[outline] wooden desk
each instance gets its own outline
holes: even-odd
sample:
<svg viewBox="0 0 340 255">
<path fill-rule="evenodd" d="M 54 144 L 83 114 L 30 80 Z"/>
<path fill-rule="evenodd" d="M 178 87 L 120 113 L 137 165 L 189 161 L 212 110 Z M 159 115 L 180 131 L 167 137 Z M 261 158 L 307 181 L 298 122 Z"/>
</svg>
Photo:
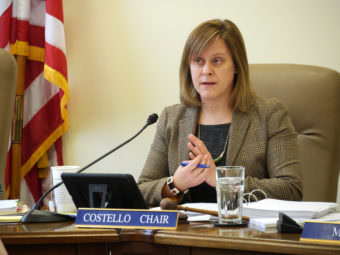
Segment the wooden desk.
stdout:
<svg viewBox="0 0 340 255">
<path fill-rule="evenodd" d="M 97 254 L 109 254 L 107 248 L 107 244 L 117 242 L 119 241 L 119 235 L 115 229 L 77 229 L 71 222 L 64 222 L 62 223 L 12 224 L 0 224 L 0 237 L 8 251 L 9 255 L 24 254 L 48 254 L 52 255 Z"/>
<path fill-rule="evenodd" d="M 10 255 L 37 254 L 61 255 L 76 254 L 83 255 L 96 254 L 167 254 L 182 255 L 187 254 L 198 255 L 237 254 L 241 255 L 252 254 L 318 254 L 340 254 L 340 245 L 328 245 L 299 242 L 300 234 L 281 234 L 274 232 L 263 232 L 248 228 L 221 228 L 209 223 L 202 223 L 180 224 L 177 230 L 129 230 L 101 229 L 78 229 L 71 223 L 64 223 L 24 224 L 0 224 L 0 236 Z"/>
</svg>

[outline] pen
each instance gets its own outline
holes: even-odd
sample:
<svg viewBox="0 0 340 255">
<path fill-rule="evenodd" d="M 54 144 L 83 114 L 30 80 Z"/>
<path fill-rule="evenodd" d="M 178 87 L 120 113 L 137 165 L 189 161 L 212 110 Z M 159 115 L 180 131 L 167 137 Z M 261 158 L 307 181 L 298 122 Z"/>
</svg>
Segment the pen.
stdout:
<svg viewBox="0 0 340 255">
<path fill-rule="evenodd" d="M 197 167 L 200 168 L 210 168 L 210 166 L 205 164 L 198 164 Z M 190 163 L 185 162 L 181 162 L 180 166 L 181 165 L 182 166 L 186 166 Z"/>
</svg>

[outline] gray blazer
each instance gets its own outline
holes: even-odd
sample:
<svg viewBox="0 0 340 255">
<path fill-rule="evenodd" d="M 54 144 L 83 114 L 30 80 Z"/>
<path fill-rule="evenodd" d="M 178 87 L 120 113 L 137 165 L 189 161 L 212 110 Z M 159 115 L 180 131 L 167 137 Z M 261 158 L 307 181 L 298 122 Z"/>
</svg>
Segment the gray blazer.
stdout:
<svg viewBox="0 0 340 255">
<path fill-rule="evenodd" d="M 276 99 L 265 99 L 258 96 L 252 107 L 245 113 L 235 110 L 232 119 L 226 165 L 240 165 L 245 166 L 245 193 L 259 188 L 264 191 L 268 197 L 289 200 L 302 200 L 302 177 L 297 154 L 297 136 L 287 109 L 283 103 Z M 159 205 L 162 188 L 168 176 L 173 176 L 181 161 L 189 159 L 189 151 L 187 147 L 188 135 L 195 132 L 198 120 L 199 108 L 188 107 L 178 104 L 164 109 L 160 117 L 152 146 L 138 182 L 139 187 L 147 203 L 151 205 Z"/>
</svg>

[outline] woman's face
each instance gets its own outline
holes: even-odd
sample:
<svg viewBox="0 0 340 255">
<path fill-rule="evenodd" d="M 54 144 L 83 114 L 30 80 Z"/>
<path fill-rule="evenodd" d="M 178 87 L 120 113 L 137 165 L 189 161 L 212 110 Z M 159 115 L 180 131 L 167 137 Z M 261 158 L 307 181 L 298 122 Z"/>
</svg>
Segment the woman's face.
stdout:
<svg viewBox="0 0 340 255">
<path fill-rule="evenodd" d="M 206 103 L 211 101 L 216 102 L 222 102 L 219 100 L 226 100 L 223 102 L 228 102 L 233 88 L 235 69 L 231 54 L 225 43 L 222 39 L 217 37 L 218 38 L 212 40 L 200 54 L 191 58 L 190 63 L 190 67 L 191 75 L 194 87 L 200 96 L 202 103 Z"/>
</svg>

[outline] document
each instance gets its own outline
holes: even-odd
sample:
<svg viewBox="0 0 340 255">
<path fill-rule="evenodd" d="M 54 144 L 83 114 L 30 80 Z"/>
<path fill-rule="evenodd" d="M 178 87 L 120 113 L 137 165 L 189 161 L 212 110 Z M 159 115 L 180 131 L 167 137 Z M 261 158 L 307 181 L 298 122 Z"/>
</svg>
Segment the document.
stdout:
<svg viewBox="0 0 340 255">
<path fill-rule="evenodd" d="M 28 211 L 27 205 L 23 204 L 20 200 L 16 199 L 11 199 L 13 200 L 0 200 L 0 222 L 19 222 L 22 217 L 24 213 Z"/>
<path fill-rule="evenodd" d="M 0 200 L 0 213 L 5 213 L 16 212 L 18 203 L 19 201 L 16 199 L 13 199 L 9 200 Z"/>
<path fill-rule="evenodd" d="M 292 218 L 301 218 L 308 219 L 319 218 L 327 214 L 336 210 L 338 204 L 334 203 L 326 202 L 318 202 L 296 201 L 291 201 L 275 199 L 264 199 L 256 202 L 246 203 L 243 206 L 243 215 L 248 216 L 252 218 L 269 218 L 278 217 L 278 213 L 282 212 Z"/>
<path fill-rule="evenodd" d="M 77 211 L 72 199 L 65 186 L 66 185 L 62 185 L 60 186 L 54 190 L 54 199 L 56 210 L 56 212 L 61 213 L 73 213 Z M 53 184 L 54 185 L 62 181 L 61 178 L 61 173 L 66 172 L 76 172 L 79 168 L 79 166 L 53 166 L 55 167 L 51 167 L 52 172 Z"/>
</svg>

